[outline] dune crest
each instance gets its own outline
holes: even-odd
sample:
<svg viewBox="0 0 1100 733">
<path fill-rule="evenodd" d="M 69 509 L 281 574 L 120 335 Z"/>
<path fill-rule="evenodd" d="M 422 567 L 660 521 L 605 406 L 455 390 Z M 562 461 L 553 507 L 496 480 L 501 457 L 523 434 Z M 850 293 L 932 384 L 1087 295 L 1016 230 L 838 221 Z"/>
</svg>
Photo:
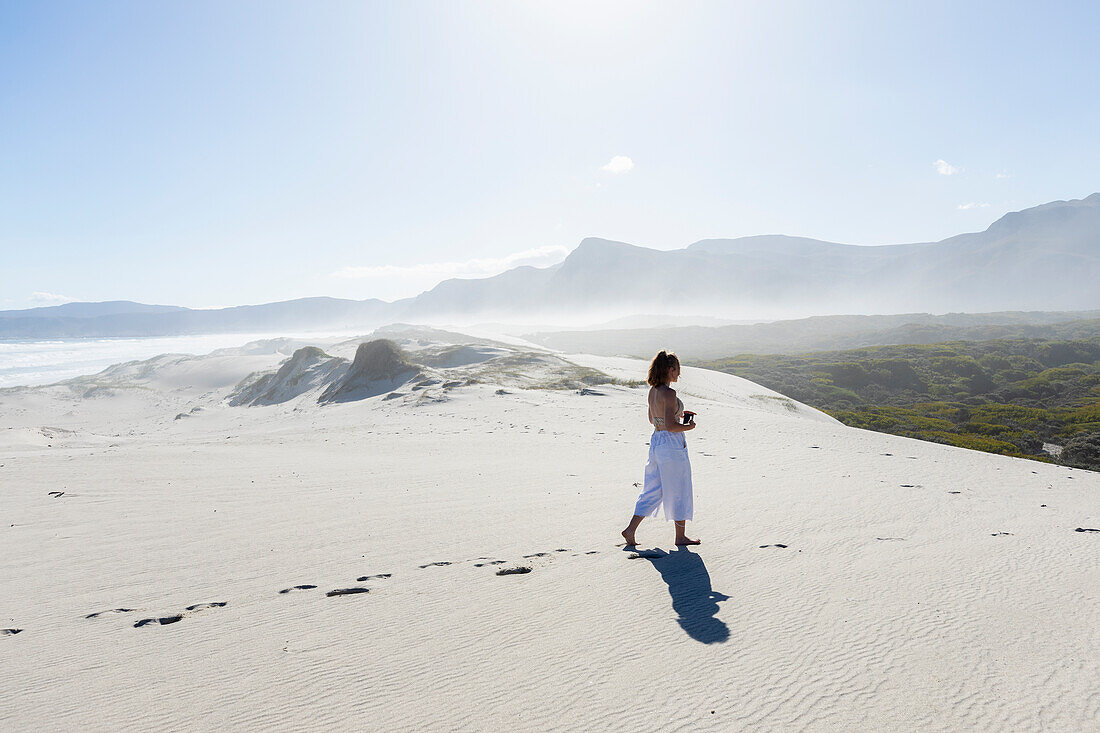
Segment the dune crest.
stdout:
<svg viewBox="0 0 1100 733">
<path fill-rule="evenodd" d="M 329 382 L 347 368 L 347 360 L 329 355 L 317 346 L 308 346 L 297 349 L 288 360 L 284 362 L 276 372 L 264 374 L 256 379 L 250 378 L 241 383 L 230 397 L 229 402 L 230 406 L 251 405 L 268 405 L 281 404 Z"/>
<path fill-rule="evenodd" d="M 397 344 L 387 339 L 379 339 L 359 344 L 354 359 L 344 375 L 331 384 L 321 395 L 318 401 L 322 403 L 342 402 L 358 400 L 387 393 L 420 376 L 420 370 L 408 360 L 405 354 Z"/>
</svg>

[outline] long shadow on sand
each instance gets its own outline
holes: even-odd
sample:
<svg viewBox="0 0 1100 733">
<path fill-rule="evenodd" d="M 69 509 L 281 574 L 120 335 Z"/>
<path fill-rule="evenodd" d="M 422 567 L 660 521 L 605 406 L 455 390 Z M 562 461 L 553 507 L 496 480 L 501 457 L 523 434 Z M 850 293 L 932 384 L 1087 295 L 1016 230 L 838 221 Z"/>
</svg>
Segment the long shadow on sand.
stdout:
<svg viewBox="0 0 1100 733">
<path fill-rule="evenodd" d="M 668 586 L 673 608 L 677 612 L 679 624 L 690 637 L 705 644 L 723 643 L 729 639 L 730 633 L 728 626 L 714 616 L 719 610 L 718 602 L 730 599 L 725 595 L 712 589 L 710 576 L 701 556 L 681 546 L 671 553 L 660 550 L 651 550 L 639 553 L 639 557 L 650 561 Z"/>
</svg>

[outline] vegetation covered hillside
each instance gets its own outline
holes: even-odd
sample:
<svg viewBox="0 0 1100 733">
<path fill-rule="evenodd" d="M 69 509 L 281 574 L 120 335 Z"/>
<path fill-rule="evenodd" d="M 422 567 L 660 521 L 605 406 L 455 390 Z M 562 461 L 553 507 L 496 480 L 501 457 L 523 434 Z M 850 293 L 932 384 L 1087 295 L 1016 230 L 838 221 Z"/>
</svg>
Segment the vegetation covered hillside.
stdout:
<svg viewBox="0 0 1100 733">
<path fill-rule="evenodd" d="M 848 425 L 1001 454 L 1058 462 L 1081 468 L 1100 470 L 1100 338 L 1067 341 L 1034 339 L 950 342 L 921 345 L 881 346 L 849 350 L 790 355 L 744 355 L 698 364 L 746 378 L 824 411 Z"/>
<path fill-rule="evenodd" d="M 719 359 L 731 354 L 786 354 L 855 349 L 880 345 L 935 344 L 950 341 L 972 341 L 1038 339 L 1051 340 L 1080 340 L 1100 337 L 1100 311 L 1075 312 L 1008 312 L 977 314 L 970 313 L 818 316 L 800 319 L 751 324 L 712 326 L 660 325 L 661 316 L 648 316 L 654 327 L 550 332 L 527 334 L 524 338 L 566 353 L 582 353 L 649 358 L 660 349 L 670 348 L 699 360 Z"/>
</svg>

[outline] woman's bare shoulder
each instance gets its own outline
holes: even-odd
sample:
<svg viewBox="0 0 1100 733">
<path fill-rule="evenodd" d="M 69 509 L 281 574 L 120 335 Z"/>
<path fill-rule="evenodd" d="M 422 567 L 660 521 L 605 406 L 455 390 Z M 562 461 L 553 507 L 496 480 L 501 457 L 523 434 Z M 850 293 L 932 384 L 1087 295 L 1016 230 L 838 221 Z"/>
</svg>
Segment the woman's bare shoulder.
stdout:
<svg viewBox="0 0 1100 733">
<path fill-rule="evenodd" d="M 653 395 L 656 395 L 657 399 L 663 401 L 668 401 L 676 399 L 676 392 L 669 385 L 659 385 L 651 388 L 650 392 L 651 400 Z"/>
</svg>

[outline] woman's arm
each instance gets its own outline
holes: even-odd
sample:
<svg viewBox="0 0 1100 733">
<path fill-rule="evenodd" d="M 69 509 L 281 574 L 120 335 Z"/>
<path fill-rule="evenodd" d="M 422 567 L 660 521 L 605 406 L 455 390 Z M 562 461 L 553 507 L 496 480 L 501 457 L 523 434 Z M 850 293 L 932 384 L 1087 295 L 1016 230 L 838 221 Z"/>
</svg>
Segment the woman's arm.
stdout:
<svg viewBox="0 0 1100 733">
<path fill-rule="evenodd" d="M 676 392 L 669 387 L 661 395 L 664 400 L 664 407 L 663 411 L 665 418 L 665 429 L 669 432 L 687 432 L 695 427 L 694 423 L 690 423 L 686 425 L 680 423 L 677 418 L 677 409 L 678 405 Z"/>
</svg>

